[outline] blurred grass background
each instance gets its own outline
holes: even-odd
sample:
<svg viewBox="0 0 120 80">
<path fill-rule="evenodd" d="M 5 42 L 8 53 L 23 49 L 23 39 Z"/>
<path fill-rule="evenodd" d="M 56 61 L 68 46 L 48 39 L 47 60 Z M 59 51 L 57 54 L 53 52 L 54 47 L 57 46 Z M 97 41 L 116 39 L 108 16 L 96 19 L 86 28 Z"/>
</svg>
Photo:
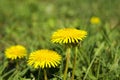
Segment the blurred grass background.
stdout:
<svg viewBox="0 0 120 80">
<path fill-rule="evenodd" d="M 58 29 L 66 27 L 73 27 L 79 29 L 83 29 L 88 31 L 88 35 L 86 39 L 83 41 L 81 49 L 80 48 L 78 57 L 77 65 L 76 80 L 81 80 L 84 76 L 87 69 L 94 55 L 99 49 L 100 48 L 99 54 L 95 60 L 95 61 L 92 66 L 86 80 L 119 80 L 120 78 L 120 47 L 120 4 L 119 6 L 120 1 L 118 0 L 65 0 L 0 0 L 0 66 L 3 71 L 3 73 L 1 70 L 0 76 L 3 76 L 5 66 L 2 64 L 5 64 L 6 60 L 4 57 L 4 49 L 12 45 L 19 44 L 23 45 L 28 49 L 28 53 L 37 49 L 46 48 L 57 50 L 58 52 L 62 52 L 62 50 L 61 46 L 55 45 L 50 42 L 50 38 L 53 32 L 57 30 Z M 93 25 L 90 23 L 90 19 L 92 16 L 96 16 L 100 18 L 102 22 L 98 25 Z M 101 48 L 100 49 L 101 44 L 105 45 Z M 65 53 L 61 53 L 62 56 Z"/>
</svg>

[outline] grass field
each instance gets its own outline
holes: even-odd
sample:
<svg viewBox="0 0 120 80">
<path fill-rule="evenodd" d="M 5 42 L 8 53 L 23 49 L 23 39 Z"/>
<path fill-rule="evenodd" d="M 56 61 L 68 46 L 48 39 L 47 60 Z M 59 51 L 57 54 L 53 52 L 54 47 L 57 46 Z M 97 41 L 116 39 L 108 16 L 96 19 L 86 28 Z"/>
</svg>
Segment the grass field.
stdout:
<svg viewBox="0 0 120 80">
<path fill-rule="evenodd" d="M 80 47 L 78 47 L 77 59 L 76 63 L 75 74 L 74 73 L 75 79 L 73 80 L 120 80 L 120 4 L 119 6 L 120 1 L 118 0 L 0 0 L 0 80 L 38 80 L 38 76 L 39 76 L 39 80 L 44 80 L 43 76 L 44 77 L 42 69 L 38 70 L 28 66 L 26 60 L 27 62 L 28 57 L 20 61 L 19 69 L 17 71 L 16 68 L 16 61 L 8 59 L 5 56 L 5 49 L 13 45 L 22 45 L 26 47 L 28 55 L 33 51 L 40 49 L 48 49 L 53 50 L 57 52 L 62 56 L 62 60 L 60 65 L 58 67 L 54 68 L 49 68 L 47 73 L 48 79 L 49 80 L 63 80 L 63 75 L 65 67 L 64 66 L 66 61 L 65 58 L 65 49 L 64 45 L 54 44 L 51 41 L 51 37 L 53 33 L 54 32 L 59 29 L 64 28 L 74 28 L 79 29 L 86 30 L 88 33 L 87 37 L 81 42 Z M 72 64 L 74 49 L 71 49 L 71 62 L 68 66 L 67 80 L 70 80 L 71 74 L 73 68 L 73 64 Z M 90 22 L 90 19 L 95 16 L 101 20 L 96 24 Z"/>
</svg>

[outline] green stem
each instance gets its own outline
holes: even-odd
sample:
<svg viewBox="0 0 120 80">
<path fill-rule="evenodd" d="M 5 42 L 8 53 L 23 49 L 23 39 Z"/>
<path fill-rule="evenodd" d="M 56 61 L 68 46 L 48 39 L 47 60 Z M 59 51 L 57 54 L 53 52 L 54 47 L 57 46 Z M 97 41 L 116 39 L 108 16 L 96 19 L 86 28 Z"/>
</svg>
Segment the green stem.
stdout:
<svg viewBox="0 0 120 80">
<path fill-rule="evenodd" d="M 40 67 L 38 70 L 38 80 L 40 80 Z"/>
<path fill-rule="evenodd" d="M 67 76 L 68 68 L 68 64 L 70 60 L 70 48 L 67 49 L 66 58 L 66 64 L 64 74 L 63 80 L 66 80 Z"/>
<path fill-rule="evenodd" d="M 44 80 L 48 80 L 47 77 L 46 69 L 44 69 Z"/>
<path fill-rule="evenodd" d="M 76 65 L 77 53 L 77 47 L 75 47 L 74 59 L 73 63 L 73 67 L 71 80 L 74 80 L 74 77 Z"/>
<path fill-rule="evenodd" d="M 20 67 L 19 63 L 20 65 L 19 60 L 19 59 L 16 59 L 16 70 L 19 71 Z"/>
</svg>

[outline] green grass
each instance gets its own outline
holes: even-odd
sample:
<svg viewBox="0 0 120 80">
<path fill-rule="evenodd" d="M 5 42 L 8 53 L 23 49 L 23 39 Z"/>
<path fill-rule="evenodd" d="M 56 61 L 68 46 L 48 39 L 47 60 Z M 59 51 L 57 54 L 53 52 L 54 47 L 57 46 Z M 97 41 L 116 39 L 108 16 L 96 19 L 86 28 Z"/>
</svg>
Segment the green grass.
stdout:
<svg viewBox="0 0 120 80">
<path fill-rule="evenodd" d="M 31 78 L 35 79 L 37 80 L 37 76 L 38 70 L 33 69 L 24 64 L 26 64 L 26 60 L 21 61 L 21 69 L 18 71 L 15 70 L 15 63 L 5 58 L 4 54 L 4 50 L 8 47 L 12 45 L 20 44 L 25 46 L 28 50 L 28 54 L 33 51 L 44 48 L 51 49 L 56 51 L 61 55 L 63 56 L 63 62 L 65 62 L 65 57 L 64 51 L 65 53 L 63 46 L 51 43 L 50 40 L 52 33 L 58 29 L 66 27 L 73 27 L 78 29 L 82 29 L 87 30 L 88 34 L 84 41 L 82 42 L 81 46 L 78 50 L 77 62 L 76 67 L 75 76 L 75 80 L 83 80 L 86 74 L 86 80 L 120 80 L 120 41 L 119 43 L 120 37 L 120 4 L 119 6 L 120 1 L 118 0 L 83 0 L 85 1 L 79 0 L 0 0 L 0 80 L 31 80 Z M 63 71 L 64 67 L 60 66 L 59 67 L 54 69 L 54 68 L 48 70 L 48 76 L 49 80 L 60 80 L 63 76 Z M 101 20 L 101 24 L 97 25 L 93 25 L 89 23 L 91 16 L 98 16 Z M 70 76 L 70 73 L 72 69 L 72 63 L 71 65 L 70 63 L 69 68 L 68 76 Z M 41 80 L 42 80 L 43 74 L 42 69 L 40 74 Z"/>
</svg>

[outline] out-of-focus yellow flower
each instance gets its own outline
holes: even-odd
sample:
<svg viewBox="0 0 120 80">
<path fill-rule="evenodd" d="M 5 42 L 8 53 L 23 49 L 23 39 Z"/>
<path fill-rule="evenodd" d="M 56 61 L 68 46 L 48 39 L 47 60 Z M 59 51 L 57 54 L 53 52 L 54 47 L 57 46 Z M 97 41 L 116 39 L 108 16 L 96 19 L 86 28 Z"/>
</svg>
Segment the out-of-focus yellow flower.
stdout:
<svg viewBox="0 0 120 80">
<path fill-rule="evenodd" d="M 28 64 L 29 65 L 34 67 L 35 68 L 49 68 L 58 66 L 59 63 L 60 65 L 61 57 L 57 52 L 50 50 L 44 49 L 40 49 L 42 50 L 38 50 L 36 51 L 31 53 L 29 57 Z"/>
<path fill-rule="evenodd" d="M 13 60 L 19 58 L 20 59 L 26 56 L 27 55 L 27 51 L 25 47 L 21 45 L 15 45 L 17 46 L 12 46 L 6 49 L 5 52 L 5 56 L 8 58 Z"/>
<path fill-rule="evenodd" d="M 99 17 L 93 17 L 90 19 L 90 23 L 93 24 L 100 24 L 100 22 L 101 22 Z"/>
<path fill-rule="evenodd" d="M 87 32 L 83 30 L 78 30 L 74 28 L 63 28 L 65 29 L 61 29 L 53 33 L 51 40 L 53 43 L 77 43 L 85 38 L 87 34 Z"/>
</svg>

